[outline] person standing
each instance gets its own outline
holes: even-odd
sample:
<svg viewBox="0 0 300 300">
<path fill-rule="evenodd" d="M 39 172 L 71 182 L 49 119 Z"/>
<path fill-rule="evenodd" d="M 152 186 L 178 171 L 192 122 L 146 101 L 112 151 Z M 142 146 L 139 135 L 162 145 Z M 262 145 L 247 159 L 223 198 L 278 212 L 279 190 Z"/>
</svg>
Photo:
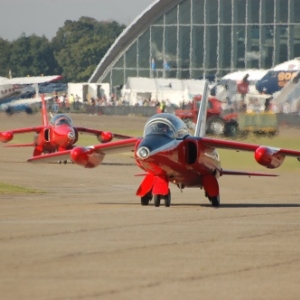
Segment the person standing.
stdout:
<svg viewBox="0 0 300 300">
<path fill-rule="evenodd" d="M 70 106 L 73 106 L 74 111 L 75 109 L 75 102 L 74 95 L 72 94 L 70 94 L 68 98 Z"/>
<path fill-rule="evenodd" d="M 246 94 L 249 92 L 249 85 L 250 83 L 249 78 L 249 74 L 246 74 L 243 78 L 241 82 L 237 85 L 237 89 L 238 93 L 242 94 L 241 95 L 241 98 L 244 102 Z"/>
</svg>

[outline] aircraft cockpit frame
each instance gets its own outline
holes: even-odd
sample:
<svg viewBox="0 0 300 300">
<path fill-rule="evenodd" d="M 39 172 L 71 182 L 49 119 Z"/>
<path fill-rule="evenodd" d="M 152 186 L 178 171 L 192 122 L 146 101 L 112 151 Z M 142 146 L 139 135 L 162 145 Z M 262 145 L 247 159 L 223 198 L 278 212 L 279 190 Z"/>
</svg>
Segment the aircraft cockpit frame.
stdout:
<svg viewBox="0 0 300 300">
<path fill-rule="evenodd" d="M 180 119 L 174 115 L 166 113 L 160 113 L 162 114 L 155 115 L 151 118 L 149 120 L 146 124 L 145 126 L 143 135 L 144 137 L 151 134 L 164 135 L 174 139 L 182 139 L 189 135 L 190 135 L 190 133 L 185 123 Z"/>
<path fill-rule="evenodd" d="M 73 122 L 71 118 L 67 115 L 63 114 L 56 114 L 50 121 L 49 123 L 53 126 L 55 127 L 60 126 L 64 124 L 71 126 L 73 126 Z"/>
</svg>

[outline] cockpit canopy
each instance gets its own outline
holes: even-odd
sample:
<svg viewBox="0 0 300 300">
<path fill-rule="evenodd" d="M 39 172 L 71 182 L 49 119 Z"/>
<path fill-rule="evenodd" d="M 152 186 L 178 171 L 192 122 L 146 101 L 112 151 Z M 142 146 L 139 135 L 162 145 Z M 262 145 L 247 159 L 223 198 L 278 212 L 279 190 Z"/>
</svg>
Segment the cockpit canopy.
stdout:
<svg viewBox="0 0 300 300">
<path fill-rule="evenodd" d="M 65 124 L 72 126 L 73 126 L 73 124 L 72 119 L 68 116 L 64 114 L 57 114 L 50 120 L 50 124 L 55 127 L 58 126 Z"/>
<path fill-rule="evenodd" d="M 185 123 L 180 119 L 174 115 L 167 113 L 161 113 L 156 115 L 155 115 L 149 119 L 145 126 L 143 135 L 144 137 L 150 134 L 165 135 L 175 139 L 181 139 L 185 137 L 190 134 L 188 129 Z"/>
</svg>

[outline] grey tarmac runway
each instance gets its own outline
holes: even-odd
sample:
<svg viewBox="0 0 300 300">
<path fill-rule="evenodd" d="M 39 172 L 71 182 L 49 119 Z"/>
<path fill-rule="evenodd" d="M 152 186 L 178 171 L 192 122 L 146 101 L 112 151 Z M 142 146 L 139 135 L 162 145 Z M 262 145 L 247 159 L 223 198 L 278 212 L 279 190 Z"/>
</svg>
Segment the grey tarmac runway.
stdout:
<svg viewBox="0 0 300 300">
<path fill-rule="evenodd" d="M 299 172 L 287 173 L 275 178 L 220 177 L 221 207 L 216 209 L 210 206 L 202 191 L 198 189 L 186 189 L 182 191 L 171 185 L 172 203 L 171 208 L 150 206 L 142 207 L 135 193 L 142 178 L 133 175 L 143 172 L 137 167 L 128 165 L 103 165 L 95 169 L 84 169 L 71 164 L 63 165 L 54 164 L 36 165 L 25 162 L 32 152 L 30 148 L 16 149 L 4 148 L 0 146 L 0 182 L 38 189 L 41 193 L 16 195 L 0 194 L 0 299 L 6 300 L 121 299 L 273 299 L 300 299 L 300 187 L 298 183 Z M 119 124 L 130 127 L 143 126 L 144 118 L 138 118 L 76 115 L 72 118 L 78 125 L 95 127 L 104 126 L 115 128 Z M 1 129 L 39 125 L 40 115 L 30 117 L 23 115 L 8 117 L 1 114 Z M 116 157 L 117 162 L 132 162 L 129 157 Z"/>
</svg>

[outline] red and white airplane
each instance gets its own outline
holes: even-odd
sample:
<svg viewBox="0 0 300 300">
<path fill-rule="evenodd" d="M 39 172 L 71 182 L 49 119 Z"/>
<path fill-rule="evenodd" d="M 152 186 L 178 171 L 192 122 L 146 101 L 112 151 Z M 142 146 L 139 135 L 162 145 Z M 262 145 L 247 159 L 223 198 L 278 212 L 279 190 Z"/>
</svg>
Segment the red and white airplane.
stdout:
<svg viewBox="0 0 300 300">
<path fill-rule="evenodd" d="M 48 117 L 45 98 L 41 94 L 42 106 L 42 125 L 28 128 L 14 129 L 13 130 L 0 132 L 0 142 L 6 143 L 12 140 L 15 134 L 34 132 L 35 134 L 33 143 L 5 145 L 8 147 L 34 147 L 33 156 L 38 156 L 42 154 L 60 151 L 70 150 L 74 148 L 77 141 L 79 133 L 83 132 L 95 135 L 100 143 L 105 143 L 111 141 L 114 137 L 122 139 L 128 138 L 128 136 L 118 134 L 114 134 L 111 132 L 87 128 L 74 126 L 71 118 L 66 114 L 56 114 L 49 122 Z"/>
<path fill-rule="evenodd" d="M 255 160 L 261 165 L 271 169 L 278 168 L 283 162 L 287 155 L 300 159 L 300 151 L 263 146 L 227 140 L 205 137 L 205 123 L 208 95 L 207 91 L 208 83 L 206 83 L 206 88 L 200 108 L 194 136 L 190 135 L 189 131 L 185 123 L 173 114 L 165 113 L 156 114 L 149 119 L 145 125 L 143 137 L 110 142 L 89 147 L 76 147 L 70 150 L 29 159 L 28 162 L 48 162 L 60 159 L 71 159 L 74 163 L 87 168 L 93 168 L 101 164 L 105 156 L 111 153 L 132 152 L 137 165 L 146 172 L 145 176 L 136 193 L 140 197 L 142 205 L 147 205 L 154 198 L 154 206 L 160 206 L 160 201 L 164 200 L 165 206 L 169 207 L 171 203 L 170 182 L 176 185 L 181 189 L 189 187 L 198 187 L 204 190 L 205 195 L 214 207 L 220 206 L 220 194 L 218 178 L 224 175 L 271 176 L 278 176 L 273 174 L 227 170 L 222 169 L 219 155 L 215 148 L 231 149 L 237 151 L 250 151 L 254 153 Z"/>
</svg>

